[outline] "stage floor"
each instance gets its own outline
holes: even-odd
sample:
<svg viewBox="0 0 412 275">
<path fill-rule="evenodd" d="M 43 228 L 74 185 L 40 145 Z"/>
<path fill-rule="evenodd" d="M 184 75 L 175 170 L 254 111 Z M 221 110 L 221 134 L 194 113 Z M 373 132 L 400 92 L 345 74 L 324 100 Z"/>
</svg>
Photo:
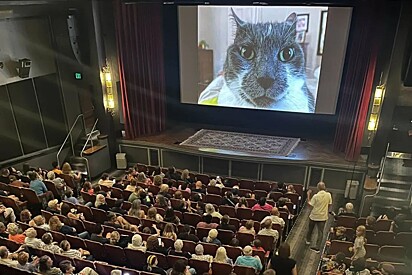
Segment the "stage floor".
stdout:
<svg viewBox="0 0 412 275">
<path fill-rule="evenodd" d="M 149 146 L 155 146 L 172 149 L 185 151 L 187 153 L 199 153 L 201 152 L 211 154 L 252 158 L 257 160 L 262 159 L 270 159 L 288 162 L 301 162 L 324 165 L 343 166 L 347 168 L 355 166 L 358 169 L 366 169 L 366 158 L 362 156 L 355 162 L 345 161 L 343 153 L 339 153 L 333 152 L 333 144 L 330 142 L 314 140 L 301 140 L 294 150 L 288 156 L 268 155 L 257 154 L 224 150 L 198 148 L 178 145 L 202 128 L 177 126 L 173 128 L 168 129 L 161 133 L 156 135 L 141 137 L 135 140 L 121 140 L 124 142 Z M 229 129 L 226 131 L 233 131 L 233 129 Z"/>
</svg>

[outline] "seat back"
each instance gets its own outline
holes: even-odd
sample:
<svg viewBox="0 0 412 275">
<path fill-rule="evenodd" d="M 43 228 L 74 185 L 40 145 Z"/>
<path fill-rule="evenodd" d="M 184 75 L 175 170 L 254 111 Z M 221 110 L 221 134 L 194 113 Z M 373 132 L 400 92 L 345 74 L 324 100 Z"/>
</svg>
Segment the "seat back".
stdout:
<svg viewBox="0 0 412 275">
<path fill-rule="evenodd" d="M 254 268 L 246 266 L 242 266 L 236 265 L 234 267 L 234 272 L 235 274 L 250 275 L 255 275 L 256 273 Z"/>
<path fill-rule="evenodd" d="M 119 266 L 124 266 L 127 264 L 127 260 L 126 256 L 122 247 L 112 245 L 108 244 L 105 244 L 104 247 L 106 256 L 106 260 L 112 264 Z"/>
<path fill-rule="evenodd" d="M 265 197 L 266 198 L 268 194 L 268 192 L 263 190 L 254 190 L 255 198 L 258 200 L 263 197 Z"/>
<path fill-rule="evenodd" d="M 230 243 L 234 236 L 235 235 L 234 232 L 233 232 L 229 230 L 225 230 L 219 229 L 218 232 L 218 239 L 222 242 L 220 243 L 228 245 Z"/>
<path fill-rule="evenodd" d="M 274 237 L 272 236 L 260 235 L 256 235 L 256 237 L 255 238 L 260 240 L 262 242 L 262 246 L 265 250 L 266 251 L 273 251 L 275 247 L 276 243 L 274 243 Z"/>
<path fill-rule="evenodd" d="M 197 234 L 196 232 L 196 234 L 200 240 L 203 240 L 203 238 L 207 237 L 209 233 L 210 229 L 208 228 L 204 228 L 200 227 L 196 229 Z"/>
<path fill-rule="evenodd" d="M 391 220 L 380 220 L 378 221 L 377 221 L 374 227 L 375 231 L 389 231 L 391 227 L 391 225 L 393 221 Z"/>
<path fill-rule="evenodd" d="M 173 265 L 174 265 L 176 261 L 181 260 L 185 261 L 187 266 L 188 264 L 188 259 L 184 257 L 172 255 L 168 255 L 167 258 L 167 260 L 169 267 L 173 267 Z"/>
<path fill-rule="evenodd" d="M 146 256 L 144 252 L 127 248 L 124 249 L 124 250 L 127 260 L 129 268 L 130 267 L 136 269 L 141 270 L 146 263 Z"/>
<path fill-rule="evenodd" d="M 59 178 L 60 177 L 64 180 L 67 185 L 68 186 L 74 190 L 74 191 L 77 190 L 77 185 L 74 180 L 74 179 L 71 175 L 63 174 L 59 174 Z"/>
<path fill-rule="evenodd" d="M 139 226 L 141 223 L 139 218 L 132 216 L 127 215 L 123 215 L 123 218 L 128 222 L 131 224 Z"/>
<path fill-rule="evenodd" d="M 242 249 L 240 247 L 236 247 L 228 245 L 224 245 L 223 247 L 225 247 L 227 254 L 227 256 L 233 260 L 235 263 L 236 258 L 242 255 Z"/>
<path fill-rule="evenodd" d="M 231 274 L 232 270 L 232 266 L 230 264 L 222 263 L 213 262 L 211 266 L 212 268 L 212 273 L 215 274 Z"/>
<path fill-rule="evenodd" d="M 86 201 L 86 203 L 89 202 L 93 203 L 93 205 L 94 205 L 96 198 L 96 196 L 95 195 L 91 195 L 86 192 L 82 191 L 80 191 L 82 197 L 85 203 Z"/>
<path fill-rule="evenodd" d="M 255 210 L 254 212 L 253 210 L 253 215 L 252 219 L 256 221 L 261 222 L 265 217 L 270 215 L 271 214 L 267 211 L 263 210 Z"/>
<path fill-rule="evenodd" d="M 211 194 L 220 195 L 218 196 L 222 195 L 221 188 L 214 186 L 207 186 L 207 190 L 206 188 L 208 194 Z"/>
<path fill-rule="evenodd" d="M 240 220 L 248 220 L 252 219 L 252 212 L 250 208 L 237 208 L 236 212 L 237 214 L 237 218 Z"/>
<path fill-rule="evenodd" d="M 107 215 L 106 211 L 96 208 L 92 207 L 91 206 L 91 210 L 93 214 L 93 220 L 96 224 L 97 223 L 103 224 L 107 219 Z"/>
<path fill-rule="evenodd" d="M 271 199 L 276 202 L 278 201 L 280 197 L 283 197 L 283 193 L 279 192 L 270 192 L 269 197 Z"/>
<path fill-rule="evenodd" d="M 222 197 L 220 195 L 208 194 L 205 197 L 205 203 L 209 203 L 217 205 L 220 205 L 222 202 Z"/>
<path fill-rule="evenodd" d="M 46 186 L 47 189 L 52 192 L 54 197 L 56 198 L 60 198 L 61 197 L 57 189 L 55 184 L 52 182 L 48 180 L 45 180 L 43 181 Z"/>
<path fill-rule="evenodd" d="M 94 262 L 78 258 L 73 258 L 74 265 L 76 268 L 76 270 L 81 270 L 87 267 L 94 269 L 95 269 Z"/>
<path fill-rule="evenodd" d="M 60 243 L 62 241 L 66 239 L 66 235 L 56 231 L 50 231 L 51 235 L 53 236 L 53 240 L 56 242 Z"/>
<path fill-rule="evenodd" d="M 239 186 L 241 189 L 245 189 L 254 190 L 255 188 L 255 182 L 251 180 L 241 179 L 239 182 Z"/>
<path fill-rule="evenodd" d="M 395 244 L 395 233 L 390 231 L 377 231 L 376 234 L 373 244 L 374 243 L 380 246 L 387 245 L 391 245 Z"/>
<path fill-rule="evenodd" d="M 208 184 L 210 180 L 209 176 L 205 174 L 195 174 L 195 177 L 196 181 L 200 181 L 204 184 L 202 185 L 208 185 Z"/>
<path fill-rule="evenodd" d="M 75 236 L 66 235 L 66 240 L 71 244 L 71 248 L 75 249 L 79 249 L 80 248 L 86 250 L 87 250 L 87 248 L 86 244 L 83 239 L 80 238 Z"/>
<path fill-rule="evenodd" d="M 412 232 L 401 232 L 397 234 L 395 238 L 395 244 L 398 245 L 402 245 L 407 247 L 409 248 L 407 249 L 412 248 Z"/>
<path fill-rule="evenodd" d="M 379 246 L 375 244 L 367 244 L 365 245 L 366 253 L 365 259 L 370 258 L 375 260 L 379 258 L 378 257 Z"/>
<path fill-rule="evenodd" d="M 406 255 L 406 250 L 404 246 L 397 246 L 383 245 L 385 246 L 381 246 L 378 253 L 378 257 L 380 261 L 385 261 L 398 262 L 403 261 Z"/>
<path fill-rule="evenodd" d="M 106 258 L 104 246 L 101 243 L 89 240 L 85 240 L 85 241 L 87 248 L 87 249 L 94 258 L 98 261 L 104 261 Z"/>
<path fill-rule="evenodd" d="M 195 254 L 195 248 L 196 246 L 198 244 L 192 241 L 183 240 L 183 251 L 188 252 L 192 254 Z"/>
<path fill-rule="evenodd" d="M 41 200 L 40 199 L 37 195 L 35 191 L 29 188 L 25 188 L 24 187 L 20 188 L 20 189 L 23 196 L 28 202 L 30 205 L 34 205 L 41 204 Z"/>
<path fill-rule="evenodd" d="M 89 221 L 93 221 L 94 220 L 92 211 L 88 206 L 80 205 L 80 204 L 76 206 L 77 210 L 81 213 L 83 213 L 84 218 Z"/>
<path fill-rule="evenodd" d="M 183 213 L 183 219 L 185 224 L 188 224 L 192 226 L 196 227 L 198 223 L 202 220 L 202 217 L 200 215 L 193 213 L 192 213 L 187 212 Z"/>
<path fill-rule="evenodd" d="M 209 255 L 215 256 L 213 255 L 215 255 L 217 250 L 219 246 L 215 244 L 201 242 L 202 246 L 203 244 L 204 250 L 204 254 Z"/>
<path fill-rule="evenodd" d="M 247 245 L 251 245 L 251 244 L 255 238 L 253 234 L 246 233 L 242 233 L 238 232 L 236 235 L 236 236 L 239 241 L 241 247 L 243 247 Z"/>
<path fill-rule="evenodd" d="M 209 269 L 209 262 L 200 260 L 192 259 L 189 260 L 189 265 L 197 271 L 197 274 L 201 274 L 208 273 Z"/>
<path fill-rule="evenodd" d="M 357 219 L 355 217 L 347 216 L 338 216 L 336 222 L 336 226 L 341 226 L 350 228 L 354 228 L 356 225 Z"/>
<path fill-rule="evenodd" d="M 347 256 L 345 257 L 350 257 L 352 256 L 352 252 L 348 251 L 350 250 L 348 249 L 354 245 L 350 242 L 335 240 L 334 239 L 331 243 L 330 247 L 329 252 L 328 254 L 332 255 L 336 255 L 338 252 L 342 252 Z"/>
<path fill-rule="evenodd" d="M 299 205 L 300 201 L 299 202 L 300 196 L 300 195 L 296 193 L 286 193 L 284 196 L 289 199 L 290 199 L 293 204 L 298 205 Z"/>
<path fill-rule="evenodd" d="M 272 189 L 272 184 L 269 182 L 262 181 L 258 181 L 256 182 L 255 183 L 255 190 L 262 190 L 268 192 Z"/>
</svg>

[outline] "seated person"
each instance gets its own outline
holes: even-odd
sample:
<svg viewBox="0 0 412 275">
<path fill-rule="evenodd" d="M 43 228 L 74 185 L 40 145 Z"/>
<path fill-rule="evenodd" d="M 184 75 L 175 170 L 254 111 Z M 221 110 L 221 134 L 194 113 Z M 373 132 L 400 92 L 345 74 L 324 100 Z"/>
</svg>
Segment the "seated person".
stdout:
<svg viewBox="0 0 412 275">
<path fill-rule="evenodd" d="M 371 270 L 371 274 L 376 275 L 392 275 L 396 274 L 396 272 L 395 268 L 392 264 L 386 263 L 382 263 L 379 268 L 370 268 Z"/>
<path fill-rule="evenodd" d="M 20 244 L 23 244 L 25 240 L 26 236 L 25 235 L 20 233 L 21 231 L 21 230 L 17 224 L 13 223 L 9 223 L 7 226 L 7 230 L 9 233 L 8 239 L 16 242 Z"/>
<path fill-rule="evenodd" d="M 197 244 L 195 248 L 195 254 L 192 254 L 191 257 L 192 259 L 206 261 L 210 263 L 213 261 L 213 257 L 210 255 L 205 255 L 204 252 L 204 248 L 202 244 Z"/>
<path fill-rule="evenodd" d="M 162 235 L 164 237 L 169 238 L 175 241 L 177 238 L 177 234 L 175 232 L 175 228 L 173 224 L 169 223 L 167 223 L 164 227 Z"/>
<path fill-rule="evenodd" d="M 160 253 L 164 255 L 167 255 L 168 253 L 168 249 L 164 247 L 164 244 L 159 237 L 155 235 L 152 235 L 148 237 L 147 242 L 147 251 L 152 252 Z"/>
<path fill-rule="evenodd" d="M 376 223 L 377 222 L 375 217 L 371 216 L 369 216 L 366 218 L 366 222 L 365 227 L 367 230 L 371 230 L 375 231 L 375 227 Z"/>
<path fill-rule="evenodd" d="M 259 273 L 262 269 L 263 267 L 260 258 L 257 256 L 252 256 L 253 250 L 251 246 L 245 246 L 243 250 L 243 256 L 240 256 L 236 259 L 235 264 L 236 265 L 246 266 L 251 267 L 255 269 L 256 273 Z"/>
<path fill-rule="evenodd" d="M 165 214 L 164 221 L 170 223 L 176 224 L 176 225 L 180 224 L 180 219 L 175 215 L 174 210 L 173 208 L 169 207 L 168 207 L 165 212 Z"/>
<path fill-rule="evenodd" d="M 256 233 L 254 227 L 254 221 L 252 220 L 248 220 L 245 224 L 245 225 L 240 227 L 238 232 L 243 233 L 247 233 L 255 235 Z"/>
<path fill-rule="evenodd" d="M 110 226 L 115 228 L 119 228 L 134 231 L 132 232 L 136 232 L 138 231 L 138 227 L 139 226 L 130 224 L 128 221 L 121 216 L 116 216 L 116 214 L 112 212 L 109 212 L 107 215 L 108 220 L 104 222 L 105 225 Z"/>
<path fill-rule="evenodd" d="M 92 233 L 91 236 L 90 240 L 101 243 L 101 244 L 105 244 L 109 243 L 109 239 L 105 237 L 103 237 L 104 228 L 100 225 L 102 224 L 96 224 L 96 232 L 100 232 L 98 233 Z"/>
<path fill-rule="evenodd" d="M 0 264 L 8 265 L 11 266 L 15 267 L 19 264 L 18 263 L 16 260 L 12 260 L 9 254 L 9 251 L 7 247 L 5 246 L 0 246 Z"/>
<path fill-rule="evenodd" d="M 225 205 L 235 207 L 236 205 L 234 198 L 233 193 L 229 191 L 228 190 L 225 194 L 225 195 L 222 200 L 222 205 Z"/>
<path fill-rule="evenodd" d="M 80 248 L 78 250 L 74 249 L 71 249 L 71 245 L 70 244 L 67 240 L 63 240 L 60 244 L 61 251 L 60 254 L 71 258 L 76 258 L 80 259 L 83 257 L 90 256 L 90 253 L 87 251 Z"/>
<path fill-rule="evenodd" d="M 202 217 L 202 221 L 197 224 L 196 228 L 202 227 L 203 228 L 209 228 L 211 229 L 219 227 L 217 223 L 212 223 L 212 218 L 214 218 L 210 215 L 205 215 Z"/>
<path fill-rule="evenodd" d="M 22 251 L 18 253 L 17 259 L 18 263 L 16 267 L 22 270 L 25 270 L 31 272 L 36 272 L 37 270 L 37 266 L 39 258 L 37 258 L 31 263 L 28 262 L 29 258 L 29 254 L 27 252 L 23 251 Z"/>
<path fill-rule="evenodd" d="M 136 179 L 132 179 L 130 182 L 130 184 L 126 186 L 124 190 L 132 192 L 134 192 L 137 186 L 137 181 Z"/>
<path fill-rule="evenodd" d="M 74 197 L 74 194 L 71 188 L 67 188 L 69 189 L 66 189 L 65 194 L 65 200 L 72 203 L 76 205 L 79 204 L 79 203 L 76 197 Z"/>
<path fill-rule="evenodd" d="M 64 260 L 59 263 L 59 267 L 63 275 L 72 275 L 76 274 L 85 275 L 98 275 L 98 273 L 93 270 L 93 269 L 89 267 L 85 267 L 78 273 L 74 273 L 76 268 L 72 266 L 72 262 L 69 260 Z"/>
<path fill-rule="evenodd" d="M 221 263 L 225 263 L 228 264 L 233 265 L 233 260 L 228 257 L 227 258 L 227 253 L 225 248 L 223 247 L 219 247 L 216 251 L 215 258 L 214 256 L 213 262 Z"/>
<path fill-rule="evenodd" d="M 342 226 L 338 226 L 334 228 L 334 233 L 332 237 L 331 236 L 331 240 L 334 240 L 347 241 L 346 230 L 346 228 Z"/>
<path fill-rule="evenodd" d="M 44 183 L 40 180 L 39 176 L 36 172 L 32 171 L 31 170 L 28 174 L 30 181 L 30 189 L 34 190 L 35 191 L 37 195 L 41 195 L 46 194 L 46 200 L 53 199 L 53 194 L 49 191 L 48 190 Z"/>
<path fill-rule="evenodd" d="M 16 220 L 16 216 L 14 211 L 13 208 L 7 207 L 2 203 L 0 201 L 0 222 L 7 224 L 11 222 L 14 223 Z M 24 211 L 23 209 L 22 213 Z"/>
<path fill-rule="evenodd" d="M 287 187 L 287 191 L 286 194 L 295 194 L 297 193 L 293 185 L 291 184 L 290 183 Z"/>
<path fill-rule="evenodd" d="M 41 215 L 38 215 L 32 219 L 29 223 L 29 226 L 35 226 L 43 229 L 47 231 L 50 230 L 49 226 L 46 222 L 45 218 Z"/>
<path fill-rule="evenodd" d="M 272 236 L 274 237 L 274 239 L 273 243 L 276 244 L 278 239 L 279 239 L 279 232 L 276 230 L 272 229 L 272 221 L 269 219 L 268 219 L 261 225 L 262 227 L 260 228 L 262 228 L 258 233 L 257 235 L 261 235 Z"/>
<path fill-rule="evenodd" d="M 50 212 L 54 214 L 60 214 L 61 212 L 61 204 L 59 204 L 57 199 L 52 199 L 54 200 L 50 200 L 47 205 L 46 211 Z"/>
<path fill-rule="evenodd" d="M 63 179 L 61 178 L 56 178 L 56 175 L 54 171 L 49 171 L 47 174 L 47 179 L 52 182 L 55 186 L 58 192 L 61 197 L 64 193 L 64 189 L 66 185 Z"/>
<path fill-rule="evenodd" d="M 3 222 L 0 222 L 0 237 L 5 238 L 7 239 L 9 234 L 7 232 L 6 227 Z"/>
<path fill-rule="evenodd" d="M 163 275 L 167 275 L 167 272 L 161 268 L 157 266 L 158 262 L 157 257 L 154 255 L 149 255 L 147 258 L 147 266 L 146 264 L 143 268 L 143 270 L 151 273 Z"/>
<path fill-rule="evenodd" d="M 9 179 L 10 174 L 9 170 L 7 168 L 3 168 L 2 170 L 1 168 L 0 177 L 0 182 L 7 184 L 10 184 L 11 183 L 10 178 Z"/>
<path fill-rule="evenodd" d="M 273 207 L 273 206 L 267 203 L 266 204 L 266 199 L 265 197 L 261 197 L 257 203 L 252 207 L 252 211 L 258 210 L 271 211 Z"/>
<path fill-rule="evenodd" d="M 266 252 L 264 248 L 263 249 L 262 244 L 260 240 L 259 239 L 255 239 L 252 244 L 253 244 L 253 248 L 252 246 L 253 251 L 259 251 Z"/>
<path fill-rule="evenodd" d="M 99 181 L 98 180 L 98 185 L 100 185 L 108 187 L 112 187 L 114 183 L 114 180 L 112 180 L 109 178 L 109 174 L 105 173 L 103 173 Z"/>
<path fill-rule="evenodd" d="M 173 249 L 169 251 L 169 255 L 180 256 L 180 257 L 184 257 L 188 259 L 192 258 L 191 257 L 191 254 L 187 252 L 183 252 L 182 250 L 184 245 L 182 240 L 178 239 L 174 242 L 174 249 Z"/>
<path fill-rule="evenodd" d="M 338 216 L 349 216 L 357 218 L 358 217 L 356 213 L 354 213 L 354 208 L 353 204 L 349 202 L 350 203 L 346 203 L 345 207 L 339 209 Z"/>
<path fill-rule="evenodd" d="M 345 261 L 346 255 L 342 252 L 338 252 L 337 254 L 332 256 L 331 259 L 330 259 L 323 263 L 321 267 L 321 271 L 325 273 L 341 274 L 345 274 L 344 273 L 346 269 Z"/>
<path fill-rule="evenodd" d="M 48 233 L 43 234 L 42 238 L 41 239 L 43 243 L 43 245 L 42 249 L 48 251 L 52 253 L 60 253 L 61 249 L 57 244 L 58 243 L 53 242 L 53 238 L 51 234 L 51 233 L 46 232 Z"/>
<path fill-rule="evenodd" d="M 62 273 L 59 268 L 53 267 L 53 261 L 50 257 L 50 256 L 45 255 L 40 257 L 38 267 L 38 273 L 42 275 L 61 275 Z"/>
<path fill-rule="evenodd" d="M 142 237 L 138 234 L 134 234 L 132 238 L 131 243 L 128 244 L 127 248 L 135 250 L 140 250 L 138 251 L 146 252 L 146 244 L 142 239 Z"/>
<path fill-rule="evenodd" d="M 230 219 L 228 215 L 224 215 L 221 220 L 221 222 L 219 226 L 216 229 L 228 230 L 234 232 L 235 234 L 236 230 L 236 227 L 233 225 L 229 224 Z"/>
<path fill-rule="evenodd" d="M 207 203 L 205 206 L 205 211 L 204 215 L 211 215 L 212 217 L 216 217 L 220 219 L 223 217 L 220 213 L 216 211 L 213 205 L 214 204 Z"/>
<path fill-rule="evenodd" d="M 107 234 L 107 238 L 109 238 L 109 244 L 117 246 L 124 248 L 128 246 L 128 244 L 130 241 L 130 236 L 122 235 L 117 231 L 113 231 Z"/>
<path fill-rule="evenodd" d="M 38 249 L 42 249 L 43 245 L 43 243 L 40 239 L 36 238 L 37 236 L 37 232 L 34 228 L 30 227 L 25 232 L 26 237 L 24 243 L 29 246 Z"/>
<path fill-rule="evenodd" d="M 192 192 L 200 193 L 205 195 L 206 194 L 206 190 L 203 187 L 203 185 L 201 181 L 196 181 L 195 186 L 192 190 Z"/>
<path fill-rule="evenodd" d="M 89 195 L 93 195 L 94 194 L 94 190 L 92 186 L 91 182 L 87 181 L 83 184 L 83 186 L 81 190 L 83 192 L 85 192 L 89 194 Z"/>
<path fill-rule="evenodd" d="M 203 238 L 203 241 L 207 243 L 211 243 L 220 246 L 222 245 L 220 240 L 216 237 L 218 237 L 218 231 L 215 229 L 211 229 L 208 234 L 208 236 Z"/>
<path fill-rule="evenodd" d="M 359 259 L 354 260 L 349 268 L 345 271 L 345 275 L 369 275 L 371 274 L 369 270 L 366 267 L 366 260 L 363 258 L 357 258 Z"/>
<path fill-rule="evenodd" d="M 261 222 L 261 224 L 265 222 L 267 218 L 272 220 L 272 224 L 278 224 L 283 228 L 285 227 L 285 223 L 284 219 L 280 217 L 280 213 L 278 208 L 277 207 L 273 207 L 271 211 L 271 215 L 270 216 L 266 216 Z"/>
<path fill-rule="evenodd" d="M 194 234 L 191 234 L 191 229 L 190 225 L 185 224 L 180 230 L 180 231 L 177 237 L 182 240 L 192 241 L 196 243 L 199 242 L 199 238 Z"/>
</svg>

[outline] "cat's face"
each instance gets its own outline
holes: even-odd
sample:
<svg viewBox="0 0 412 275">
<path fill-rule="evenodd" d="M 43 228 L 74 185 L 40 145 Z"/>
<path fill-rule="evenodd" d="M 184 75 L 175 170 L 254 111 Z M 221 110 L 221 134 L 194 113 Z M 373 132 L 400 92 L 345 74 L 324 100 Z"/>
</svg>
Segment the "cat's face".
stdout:
<svg viewBox="0 0 412 275">
<path fill-rule="evenodd" d="M 269 107 L 284 97 L 296 83 L 303 83 L 305 79 L 304 60 L 303 52 L 299 44 L 295 42 L 296 36 L 296 14 L 292 13 L 284 22 L 276 23 L 258 23 L 254 24 L 245 22 L 238 18 L 232 9 L 232 13 L 237 26 L 234 43 L 228 47 L 226 59 L 224 66 L 224 77 L 229 88 L 240 97 L 256 107 L 265 108 Z"/>
</svg>

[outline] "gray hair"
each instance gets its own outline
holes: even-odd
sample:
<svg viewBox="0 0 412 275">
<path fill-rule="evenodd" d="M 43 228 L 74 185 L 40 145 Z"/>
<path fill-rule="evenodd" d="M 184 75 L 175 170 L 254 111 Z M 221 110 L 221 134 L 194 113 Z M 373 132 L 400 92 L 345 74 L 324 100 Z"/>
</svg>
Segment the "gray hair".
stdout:
<svg viewBox="0 0 412 275">
<path fill-rule="evenodd" d="M 195 248 L 195 251 L 196 255 L 203 255 L 204 251 L 204 248 L 202 244 L 197 244 Z"/>
</svg>

